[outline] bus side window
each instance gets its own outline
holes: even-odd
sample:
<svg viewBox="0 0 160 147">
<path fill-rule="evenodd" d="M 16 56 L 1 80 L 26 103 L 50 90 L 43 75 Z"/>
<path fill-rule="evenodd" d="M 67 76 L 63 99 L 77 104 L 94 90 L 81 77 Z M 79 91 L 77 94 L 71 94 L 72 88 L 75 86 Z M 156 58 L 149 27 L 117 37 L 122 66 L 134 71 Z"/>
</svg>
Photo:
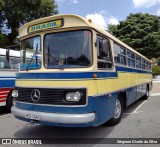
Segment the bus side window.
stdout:
<svg viewBox="0 0 160 147">
<path fill-rule="evenodd" d="M 97 39 L 97 52 L 98 68 L 101 69 L 108 69 L 112 68 L 112 64 L 111 51 L 109 41 L 108 39 L 98 36 Z"/>
<path fill-rule="evenodd" d="M 120 46 L 115 43 L 113 43 L 114 53 L 114 57 L 115 63 L 123 65 L 126 65 L 127 64 L 126 57 L 126 49 Z"/>
<path fill-rule="evenodd" d="M 135 54 L 129 51 L 127 51 L 128 61 L 128 66 L 131 67 L 135 67 Z"/>
</svg>

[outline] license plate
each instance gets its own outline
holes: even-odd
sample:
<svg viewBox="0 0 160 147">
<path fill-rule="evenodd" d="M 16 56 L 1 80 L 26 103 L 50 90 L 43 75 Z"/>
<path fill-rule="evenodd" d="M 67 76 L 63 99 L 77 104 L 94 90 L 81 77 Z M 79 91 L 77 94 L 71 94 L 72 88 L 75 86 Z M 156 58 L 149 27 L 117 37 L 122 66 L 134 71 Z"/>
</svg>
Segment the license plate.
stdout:
<svg viewBox="0 0 160 147">
<path fill-rule="evenodd" d="M 25 118 L 36 120 L 40 120 L 40 115 L 34 114 L 27 114 L 26 113 Z"/>
</svg>

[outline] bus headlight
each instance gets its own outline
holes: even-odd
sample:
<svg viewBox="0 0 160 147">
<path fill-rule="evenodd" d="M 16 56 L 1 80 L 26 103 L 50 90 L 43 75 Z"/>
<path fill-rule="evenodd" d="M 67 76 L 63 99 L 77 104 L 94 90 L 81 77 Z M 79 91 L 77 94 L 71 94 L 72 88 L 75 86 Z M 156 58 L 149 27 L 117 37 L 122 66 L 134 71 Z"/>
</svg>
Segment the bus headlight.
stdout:
<svg viewBox="0 0 160 147">
<path fill-rule="evenodd" d="M 18 97 L 18 90 L 13 90 L 12 93 L 12 97 Z"/>
<path fill-rule="evenodd" d="M 79 102 L 81 98 L 81 94 L 78 92 L 68 92 L 66 95 L 66 100 L 69 101 L 75 102 Z"/>
</svg>

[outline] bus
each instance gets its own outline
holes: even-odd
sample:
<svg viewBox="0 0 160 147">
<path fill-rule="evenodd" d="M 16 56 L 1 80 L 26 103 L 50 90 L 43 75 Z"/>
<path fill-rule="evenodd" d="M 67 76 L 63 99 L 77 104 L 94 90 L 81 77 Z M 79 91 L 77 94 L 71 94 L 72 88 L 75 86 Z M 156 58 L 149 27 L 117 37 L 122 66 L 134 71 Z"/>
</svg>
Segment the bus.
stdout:
<svg viewBox="0 0 160 147">
<path fill-rule="evenodd" d="M 12 92 L 13 100 L 12 114 L 18 119 L 23 121 L 35 123 L 43 125 L 49 125 L 67 127 L 81 127 L 98 126 L 107 122 L 111 125 L 115 125 L 119 123 L 125 107 L 127 107 L 140 98 L 148 99 L 152 85 L 151 61 L 118 39 L 99 27 L 92 23 L 92 20 L 88 20 L 79 16 L 71 14 L 62 14 L 43 18 L 27 23 L 20 28 L 19 33 L 21 44 L 21 60 L 20 71 L 16 75 L 16 83 L 15 88 Z M 27 53 L 33 54 L 31 60 L 26 60 Z"/>
<path fill-rule="evenodd" d="M 11 111 L 12 102 L 12 98 L 11 93 L 15 85 L 15 73 L 19 71 L 18 70 L 20 65 L 20 51 L 13 49 L 8 49 L 10 48 L 4 49 L 5 48 L 0 48 L 0 106 L 6 106 L 7 110 L 10 111 Z"/>
</svg>

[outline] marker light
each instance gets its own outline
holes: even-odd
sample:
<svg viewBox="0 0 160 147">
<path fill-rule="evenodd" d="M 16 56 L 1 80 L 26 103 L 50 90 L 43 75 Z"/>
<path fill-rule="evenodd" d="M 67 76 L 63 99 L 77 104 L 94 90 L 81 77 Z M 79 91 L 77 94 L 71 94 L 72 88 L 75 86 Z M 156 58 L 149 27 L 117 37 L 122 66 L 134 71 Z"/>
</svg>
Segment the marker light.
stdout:
<svg viewBox="0 0 160 147">
<path fill-rule="evenodd" d="M 69 101 L 76 102 L 80 101 L 81 97 L 81 94 L 78 92 L 68 92 L 66 95 L 66 100 Z"/>
<path fill-rule="evenodd" d="M 12 93 L 12 97 L 18 97 L 18 90 L 13 90 Z"/>
<path fill-rule="evenodd" d="M 92 23 L 92 19 L 88 19 L 89 22 Z"/>
</svg>

